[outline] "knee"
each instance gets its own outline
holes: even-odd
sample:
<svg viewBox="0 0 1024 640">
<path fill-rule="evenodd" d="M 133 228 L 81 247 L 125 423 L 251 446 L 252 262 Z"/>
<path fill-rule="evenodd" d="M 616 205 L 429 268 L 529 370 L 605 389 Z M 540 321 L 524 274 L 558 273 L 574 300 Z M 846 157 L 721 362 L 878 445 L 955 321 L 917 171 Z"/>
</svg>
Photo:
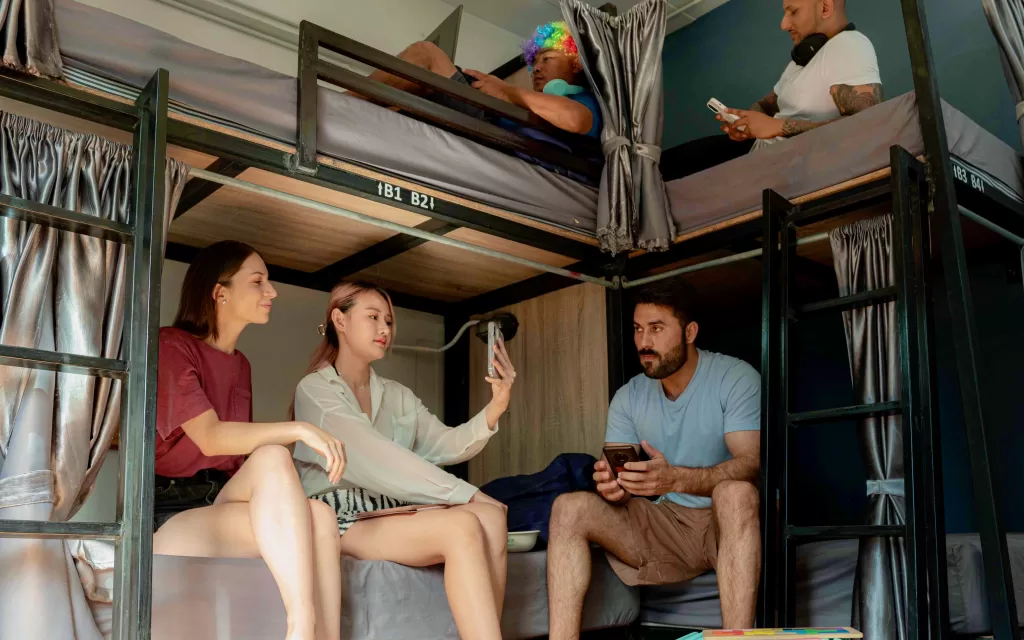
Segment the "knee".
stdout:
<svg viewBox="0 0 1024 640">
<path fill-rule="evenodd" d="M 420 41 L 414 43 L 406 48 L 399 56 L 402 59 L 427 68 L 431 68 L 440 60 L 448 61 L 447 55 L 435 43 L 424 41 Z"/>
<path fill-rule="evenodd" d="M 585 526 L 590 512 L 594 506 L 593 500 L 601 500 L 601 498 L 593 494 L 581 492 L 563 494 L 557 497 L 553 505 L 549 524 L 550 536 L 574 534 L 585 531 Z"/>
<path fill-rule="evenodd" d="M 475 513 L 461 510 L 450 510 L 446 524 L 447 553 L 457 553 L 472 550 L 478 551 L 484 547 L 486 535 L 480 519 Z"/>
<path fill-rule="evenodd" d="M 262 468 L 269 471 L 288 471 L 294 474 L 295 470 L 294 463 L 290 452 L 286 447 L 279 445 L 264 445 L 256 449 L 249 457 L 248 461 L 253 464 L 257 464 Z"/>
<path fill-rule="evenodd" d="M 749 482 L 729 480 L 719 483 L 714 489 L 712 495 L 712 505 L 716 516 L 720 519 L 724 519 L 756 523 L 760 507 L 760 500 L 757 488 Z"/>
<path fill-rule="evenodd" d="M 483 504 L 473 511 L 480 523 L 492 547 L 492 551 L 503 553 L 507 550 L 507 515 L 505 509 L 487 504 Z"/>
<path fill-rule="evenodd" d="M 316 499 L 308 499 L 314 538 L 318 544 L 325 544 L 330 545 L 337 549 L 340 555 L 340 536 L 336 513 L 330 506 Z"/>
</svg>

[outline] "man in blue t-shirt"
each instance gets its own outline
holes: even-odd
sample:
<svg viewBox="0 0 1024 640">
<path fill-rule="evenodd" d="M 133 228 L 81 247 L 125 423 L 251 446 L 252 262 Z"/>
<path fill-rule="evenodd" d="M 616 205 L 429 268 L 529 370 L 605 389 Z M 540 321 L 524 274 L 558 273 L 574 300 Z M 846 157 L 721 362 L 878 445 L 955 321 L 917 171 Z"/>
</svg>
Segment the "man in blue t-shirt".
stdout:
<svg viewBox="0 0 1024 640">
<path fill-rule="evenodd" d="M 629 585 L 669 584 L 689 580 L 712 569 L 717 571 L 724 628 L 752 628 L 761 560 L 757 482 L 760 462 L 760 375 L 748 364 L 733 357 L 697 349 L 694 343 L 699 330 L 692 291 L 681 280 L 661 282 L 637 291 L 634 314 L 634 341 L 645 373 L 634 377 L 616 393 L 610 405 L 606 431 L 606 447 L 629 445 L 648 460 L 627 463 L 616 473 L 605 458 L 594 467 L 598 493 L 566 493 L 555 502 L 551 515 L 547 573 L 551 640 L 579 638 L 583 604 L 591 576 L 590 542 L 604 548 L 618 576 Z"/>
</svg>

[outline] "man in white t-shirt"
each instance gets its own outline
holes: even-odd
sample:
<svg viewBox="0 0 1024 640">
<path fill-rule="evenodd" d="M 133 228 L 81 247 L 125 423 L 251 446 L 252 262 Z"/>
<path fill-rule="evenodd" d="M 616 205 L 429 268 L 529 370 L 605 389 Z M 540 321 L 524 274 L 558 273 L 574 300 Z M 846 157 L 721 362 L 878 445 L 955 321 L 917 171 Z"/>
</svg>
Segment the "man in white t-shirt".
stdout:
<svg viewBox="0 0 1024 640">
<path fill-rule="evenodd" d="M 793 58 L 772 91 L 747 110 L 728 110 L 741 118 L 731 125 L 723 122 L 721 129 L 735 142 L 756 139 L 754 150 L 782 139 L 792 137 L 864 110 L 883 101 L 877 58 L 873 46 L 867 37 L 854 29 L 846 14 L 846 0 L 783 0 L 784 16 L 780 27 L 789 33 L 794 43 Z"/>
</svg>

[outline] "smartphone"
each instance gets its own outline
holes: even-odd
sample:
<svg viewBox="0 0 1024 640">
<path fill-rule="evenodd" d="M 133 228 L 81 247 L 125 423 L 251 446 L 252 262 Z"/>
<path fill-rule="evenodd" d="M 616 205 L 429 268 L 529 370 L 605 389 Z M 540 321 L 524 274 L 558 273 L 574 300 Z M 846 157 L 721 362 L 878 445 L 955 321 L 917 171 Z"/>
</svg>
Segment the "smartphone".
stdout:
<svg viewBox="0 0 1024 640">
<path fill-rule="evenodd" d="M 629 462 L 639 462 L 640 458 L 634 446 L 624 445 L 618 446 L 604 447 L 603 452 L 605 457 L 608 462 L 615 477 L 617 479 L 620 472 L 626 471 L 625 465 Z"/>
<path fill-rule="evenodd" d="M 503 341 L 503 337 L 500 328 L 496 322 L 490 321 L 488 325 L 487 369 L 488 377 L 492 378 L 496 378 L 496 371 L 492 359 L 496 357 L 494 349 L 496 345 Z"/>
<path fill-rule="evenodd" d="M 727 113 L 727 107 L 715 98 L 711 98 L 707 103 L 707 107 L 712 111 L 722 116 L 724 120 L 730 124 L 734 124 L 740 118 L 734 114 Z"/>
</svg>

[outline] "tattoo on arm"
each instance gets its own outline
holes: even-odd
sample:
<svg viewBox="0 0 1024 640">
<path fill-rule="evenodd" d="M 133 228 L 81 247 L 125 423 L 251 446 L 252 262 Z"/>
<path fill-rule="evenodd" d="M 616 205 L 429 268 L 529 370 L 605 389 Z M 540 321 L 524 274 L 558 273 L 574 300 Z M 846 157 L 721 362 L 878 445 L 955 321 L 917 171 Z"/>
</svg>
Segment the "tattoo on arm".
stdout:
<svg viewBox="0 0 1024 640">
<path fill-rule="evenodd" d="M 831 120 L 819 122 L 815 122 L 803 120 L 791 119 L 787 119 L 783 122 L 782 131 L 783 137 L 789 138 L 806 132 L 825 125 L 835 121 Z"/>
<path fill-rule="evenodd" d="M 779 112 L 778 101 L 777 95 L 773 91 L 752 105 L 749 110 L 763 113 L 770 116 L 773 116 Z"/>
<path fill-rule="evenodd" d="M 849 116 L 858 113 L 878 104 L 883 100 L 881 84 L 873 84 L 852 86 L 840 84 L 830 87 L 830 93 L 842 116 Z"/>
</svg>

